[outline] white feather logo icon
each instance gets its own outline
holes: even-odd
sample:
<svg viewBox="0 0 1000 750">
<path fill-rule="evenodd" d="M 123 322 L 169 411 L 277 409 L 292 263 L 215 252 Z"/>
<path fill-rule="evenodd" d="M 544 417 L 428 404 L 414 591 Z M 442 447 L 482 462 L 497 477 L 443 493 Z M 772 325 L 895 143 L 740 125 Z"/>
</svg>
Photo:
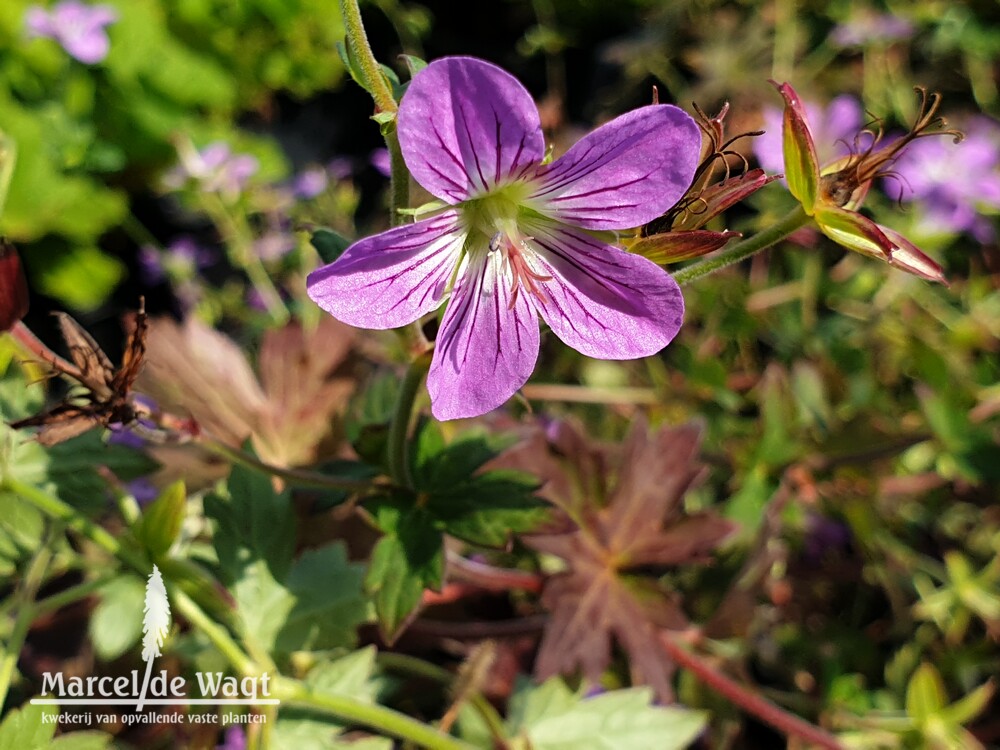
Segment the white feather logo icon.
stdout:
<svg viewBox="0 0 1000 750">
<path fill-rule="evenodd" d="M 162 576 L 155 564 L 146 586 L 143 625 L 142 658 L 147 664 L 141 692 L 135 710 L 142 710 L 151 675 L 153 660 L 161 655 L 161 647 L 170 627 L 170 607 Z"/>
</svg>

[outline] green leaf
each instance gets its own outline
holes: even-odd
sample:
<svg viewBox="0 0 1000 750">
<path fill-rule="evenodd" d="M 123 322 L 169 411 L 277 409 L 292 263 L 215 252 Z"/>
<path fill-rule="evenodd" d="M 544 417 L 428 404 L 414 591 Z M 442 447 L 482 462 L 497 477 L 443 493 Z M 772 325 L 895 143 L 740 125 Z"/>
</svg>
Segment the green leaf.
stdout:
<svg viewBox="0 0 1000 750">
<path fill-rule="evenodd" d="M 54 486 L 60 498 L 85 511 L 98 512 L 104 508 L 106 503 L 107 482 L 97 471 L 98 466 L 110 469 L 118 478 L 127 481 L 150 473 L 158 467 L 157 463 L 144 453 L 122 445 L 110 445 L 103 440 L 103 430 L 92 430 L 80 436 L 59 444 L 48 449 L 49 462 L 47 472 L 49 482 Z"/>
<path fill-rule="evenodd" d="M 368 646 L 331 662 L 322 662 L 312 669 L 303 681 L 312 692 L 323 694 L 350 697 L 368 703 L 375 703 L 379 685 L 372 679 L 376 649 Z M 346 728 L 328 715 L 292 708 L 281 710 L 274 734 L 274 746 L 279 750 L 331 750 L 338 748 L 369 747 L 368 739 L 352 744 L 335 740 Z"/>
<path fill-rule="evenodd" d="M 651 705 L 652 689 L 638 688 L 610 691 L 591 698 L 583 698 L 578 694 L 572 694 L 557 677 L 540 686 L 527 688 L 509 722 L 511 735 L 519 734 L 527 738 L 533 750 L 577 750 L 584 747 L 593 750 L 680 750 L 687 747 L 704 730 L 706 719 L 705 713 L 684 709 Z"/>
<path fill-rule="evenodd" d="M 823 379 L 817 367 L 811 363 L 800 361 L 793 366 L 791 383 L 798 410 L 800 422 L 807 426 L 814 426 L 825 435 L 828 431 L 830 426 L 831 411 Z"/>
<path fill-rule="evenodd" d="M 325 228 L 321 228 L 313 232 L 310 241 L 324 263 L 331 263 L 338 259 L 350 245 L 351 241 L 331 229 Z"/>
<path fill-rule="evenodd" d="M 354 54 L 346 40 L 336 42 L 336 50 L 342 62 L 353 80 L 361 87 L 366 90 L 363 74 Z"/>
<path fill-rule="evenodd" d="M 429 420 L 425 420 L 417 427 L 412 454 L 412 467 L 414 483 L 417 489 L 424 491 L 447 490 L 457 483 L 467 480 L 480 468 L 510 444 L 510 440 L 467 432 L 450 444 L 446 444 L 437 424 Z"/>
<path fill-rule="evenodd" d="M 229 499 L 210 494 L 205 500 L 206 514 L 217 522 L 213 540 L 224 582 L 232 582 L 241 579 L 242 570 L 256 560 L 263 560 L 270 570 L 273 581 L 284 580 L 290 568 L 294 550 L 295 536 L 295 518 L 287 489 L 280 493 L 274 491 L 270 478 L 237 465 L 232 471 L 227 486 Z"/>
<path fill-rule="evenodd" d="M 536 528 L 548 518 L 548 507 L 532 494 L 539 483 L 530 475 L 512 471 L 493 471 L 476 474 L 480 469 L 511 442 L 506 438 L 467 433 L 447 445 L 437 424 L 427 419 L 419 424 L 415 435 L 411 461 L 414 485 L 422 497 L 423 508 L 437 528 L 472 543 L 495 547 L 506 546 L 512 533 L 525 532 Z"/>
<path fill-rule="evenodd" d="M 346 432 L 354 449 L 363 460 L 372 465 L 387 469 L 386 452 L 387 448 L 388 426 L 392 416 L 399 387 L 399 378 L 389 373 L 384 373 L 370 382 L 352 405 L 351 416 L 346 427 Z"/>
<path fill-rule="evenodd" d="M 375 703 L 378 691 L 378 685 L 373 679 L 377 649 L 371 645 L 346 655 L 331 662 L 321 662 L 306 675 L 305 683 L 312 691 L 332 695 L 350 696 L 367 703 Z"/>
<path fill-rule="evenodd" d="M 135 528 L 135 535 L 139 542 L 149 553 L 152 559 L 157 560 L 166 554 L 180 534 L 186 511 L 186 492 L 183 480 L 178 480 L 164 489 L 153 503 L 145 509 Z"/>
<path fill-rule="evenodd" d="M 941 711 L 946 705 L 947 697 L 942 679 L 938 671 L 930 664 L 925 662 L 919 667 L 911 678 L 907 688 L 905 709 L 908 715 L 917 722 L 923 723 Z"/>
<path fill-rule="evenodd" d="M 529 475 L 513 471 L 493 471 L 474 477 L 445 491 L 429 494 L 426 506 L 427 511 L 440 521 L 446 533 L 472 543 L 490 547 L 503 547 L 510 543 L 511 534 L 533 531 L 550 519 L 550 508 L 533 495 L 538 485 L 537 480 Z"/>
<path fill-rule="evenodd" d="M 28 256 L 28 265 L 30 276 L 38 291 L 58 299 L 70 307 L 82 311 L 90 311 L 101 305 L 124 278 L 126 270 L 123 263 L 94 246 L 76 246 L 67 248 L 48 247 L 44 248 L 45 264 L 41 265 Z"/>
<path fill-rule="evenodd" d="M 50 719 L 47 723 L 43 717 L 52 717 L 58 715 L 58 707 L 47 705 L 47 706 L 27 704 L 18 709 L 11 710 L 0 725 L 0 750 L 30 750 L 47 747 L 57 728 L 57 723 Z"/>
<path fill-rule="evenodd" d="M 356 642 L 356 627 L 366 621 L 366 601 L 361 590 L 363 575 L 362 566 L 348 562 L 343 544 L 337 542 L 321 548 L 304 552 L 293 566 L 285 582 L 277 582 L 263 560 L 256 560 L 245 568 L 241 577 L 232 587 L 239 616 L 245 630 L 259 646 L 272 653 L 287 653 L 298 650 L 322 650 L 353 646 Z"/>
<path fill-rule="evenodd" d="M 364 566 L 348 562 L 345 545 L 339 541 L 321 548 L 304 552 L 295 563 L 285 583 L 295 602 L 288 614 L 278 636 L 276 647 L 279 652 L 289 652 L 295 650 L 321 650 L 353 646 L 356 642 L 356 628 L 367 620 L 366 609 L 367 602 L 362 591 Z"/>
<path fill-rule="evenodd" d="M 145 590 L 145 584 L 137 578 L 130 576 L 123 576 L 114 579 L 101 589 L 101 599 L 94 611 L 89 624 L 89 631 L 96 653 L 102 660 L 109 661 L 119 657 L 139 641 L 142 633 L 142 624 Z"/>
<path fill-rule="evenodd" d="M 369 569 L 365 581 L 365 588 L 373 599 L 380 628 L 387 641 L 392 642 L 419 604 L 425 588 L 440 588 L 444 566 L 443 538 L 426 512 L 422 509 L 388 503 L 378 508 L 377 514 L 380 528 L 387 534 L 378 543 L 373 551 Z"/>
<path fill-rule="evenodd" d="M 980 715 L 987 707 L 995 692 L 995 686 L 993 682 L 987 682 L 975 689 L 967 695 L 951 704 L 940 712 L 941 716 L 948 722 L 957 725 L 967 724 Z"/>
</svg>

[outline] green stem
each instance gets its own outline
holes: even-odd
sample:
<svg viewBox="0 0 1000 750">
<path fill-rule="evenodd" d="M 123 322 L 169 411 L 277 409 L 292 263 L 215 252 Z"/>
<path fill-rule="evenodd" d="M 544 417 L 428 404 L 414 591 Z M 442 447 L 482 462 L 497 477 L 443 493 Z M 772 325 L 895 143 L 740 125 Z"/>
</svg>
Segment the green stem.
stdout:
<svg viewBox="0 0 1000 750">
<path fill-rule="evenodd" d="M 390 225 L 394 227 L 399 226 L 405 222 L 407 218 L 401 210 L 409 207 L 409 173 L 403 158 L 401 148 L 396 130 L 393 126 L 385 135 L 385 139 L 390 158 L 390 176 L 391 180 L 390 197 Z"/>
<path fill-rule="evenodd" d="M 171 598 L 176 612 L 180 614 L 193 626 L 202 632 L 212 643 L 219 652 L 223 654 L 237 672 L 244 676 L 255 676 L 262 672 L 254 661 L 248 656 L 244 652 L 224 627 L 214 621 L 185 593 L 179 587 L 173 587 L 171 591 Z"/>
<path fill-rule="evenodd" d="M 19 602 L 17 614 L 9 640 L 5 646 L 0 666 L 0 709 L 4 706 L 18 659 L 32 622 L 36 616 L 35 598 L 39 589 L 44 581 L 46 572 L 53 556 L 51 545 L 54 540 L 51 530 L 30 562 L 17 594 Z"/>
<path fill-rule="evenodd" d="M 372 489 L 378 482 L 370 480 L 341 479 L 306 470 L 279 467 L 263 462 L 251 455 L 210 438 L 198 441 L 199 447 L 208 452 L 219 456 L 231 462 L 271 476 L 277 477 L 297 486 L 337 490 L 349 492 L 361 492 Z"/>
<path fill-rule="evenodd" d="M 400 388 L 388 436 L 388 463 L 392 481 L 401 486 L 412 487 L 407 449 L 409 429 L 414 403 L 424 376 L 430 366 L 431 352 L 426 352 L 412 360 Z"/>
<path fill-rule="evenodd" d="M 371 49 L 362 20 L 359 6 L 357 0 L 340 0 L 340 6 L 344 22 L 348 45 L 360 69 L 364 87 L 373 96 L 378 112 L 396 113 L 398 107 L 388 83 Z"/>
<path fill-rule="evenodd" d="M 680 286 L 685 286 L 696 280 L 751 257 L 765 249 L 774 245 L 811 221 L 811 217 L 806 214 L 802 207 L 798 206 L 779 222 L 748 238 L 732 245 L 719 254 L 688 266 L 671 275 Z"/>
<path fill-rule="evenodd" d="M 472 750 L 472 746 L 406 715 L 380 705 L 367 703 L 343 695 L 313 692 L 301 683 L 279 676 L 272 694 L 283 702 L 330 714 L 341 720 L 371 728 L 379 732 L 416 744 L 429 750 Z"/>
<path fill-rule="evenodd" d="M 290 314 L 277 288 L 264 267 L 263 263 L 253 248 L 253 232 L 241 213 L 239 220 L 218 195 L 211 193 L 201 193 L 202 207 L 222 233 L 230 252 L 231 260 L 243 268 L 255 290 L 259 293 L 267 311 L 277 324 L 284 324 L 289 320 Z"/>
<path fill-rule="evenodd" d="M 67 527 L 81 534 L 102 549 L 121 560 L 143 575 L 147 575 L 151 567 L 141 555 L 124 546 L 111 534 L 102 527 L 79 514 L 77 510 L 62 501 L 47 494 L 39 489 L 8 476 L 0 484 L 0 488 L 7 490 L 19 496 L 51 518 L 64 522 Z"/>
<path fill-rule="evenodd" d="M 377 663 L 384 669 L 405 673 L 437 682 L 443 685 L 449 685 L 455 680 L 455 675 L 446 669 L 412 656 L 405 654 L 393 652 L 383 652 L 376 656 Z M 470 697 L 470 703 L 488 726 L 495 740 L 502 741 L 507 737 L 502 717 L 482 693 L 476 692 Z"/>
<path fill-rule="evenodd" d="M 37 617 L 53 612 L 65 606 L 81 599 L 100 589 L 118 576 L 117 572 L 113 572 L 70 587 L 47 597 L 36 602 L 34 609 Z"/>
</svg>

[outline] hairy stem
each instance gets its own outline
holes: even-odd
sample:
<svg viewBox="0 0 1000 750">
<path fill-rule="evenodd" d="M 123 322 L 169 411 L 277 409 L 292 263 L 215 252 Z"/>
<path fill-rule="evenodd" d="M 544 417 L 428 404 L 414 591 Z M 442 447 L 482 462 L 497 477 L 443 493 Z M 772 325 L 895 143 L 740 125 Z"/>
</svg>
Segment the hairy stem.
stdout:
<svg viewBox="0 0 1000 750">
<path fill-rule="evenodd" d="M 256 676 L 263 671 L 258 666 L 241 648 L 223 626 L 213 620 L 185 593 L 178 587 L 172 587 L 171 597 L 175 611 L 181 615 L 193 626 L 204 634 L 216 648 L 229 662 L 237 672 L 243 676 Z"/>
<path fill-rule="evenodd" d="M 78 380 L 83 379 L 83 374 L 78 367 L 53 351 L 32 332 L 22 321 L 18 321 L 10 331 L 11 335 L 28 353 L 33 355 L 50 367 L 54 365 L 67 375 Z"/>
<path fill-rule="evenodd" d="M 808 223 L 811 219 L 799 205 L 779 222 L 744 240 L 732 244 L 719 254 L 688 266 L 672 274 L 675 281 L 682 287 L 696 280 L 751 257 L 756 254 L 774 245 Z"/>
<path fill-rule="evenodd" d="M 406 715 L 376 704 L 365 703 L 346 696 L 329 693 L 319 693 L 310 690 L 300 682 L 279 676 L 273 694 L 284 703 L 312 709 L 332 715 L 342 720 L 374 729 L 380 733 L 389 735 L 431 750 L 472 750 L 472 746 Z"/>
<path fill-rule="evenodd" d="M 363 23 L 357 0 L 340 0 L 340 6 L 344 22 L 348 46 L 359 67 L 365 89 L 372 95 L 379 112 L 395 113 L 398 108 L 390 87 L 371 49 Z"/>
<path fill-rule="evenodd" d="M 687 669 L 700 681 L 717 693 L 772 727 L 789 737 L 797 737 L 810 744 L 830 750 L 843 750 L 843 746 L 835 737 L 824 730 L 788 712 L 717 670 L 704 660 L 682 646 L 670 635 L 665 633 L 659 638 L 668 655 L 679 665 Z"/>
<path fill-rule="evenodd" d="M 392 481 L 401 486 L 412 487 L 412 478 L 410 472 L 408 450 L 408 437 L 414 403 L 424 377 L 430 365 L 431 355 L 429 351 L 414 358 L 409 366 L 400 387 L 388 436 L 388 462 Z"/>
</svg>

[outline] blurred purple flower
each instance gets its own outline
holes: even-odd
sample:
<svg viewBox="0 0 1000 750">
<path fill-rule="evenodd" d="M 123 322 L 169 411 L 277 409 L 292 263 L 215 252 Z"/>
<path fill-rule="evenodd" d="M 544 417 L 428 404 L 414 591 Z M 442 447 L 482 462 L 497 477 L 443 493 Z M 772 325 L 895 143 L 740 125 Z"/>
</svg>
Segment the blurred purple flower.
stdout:
<svg viewBox="0 0 1000 750">
<path fill-rule="evenodd" d="M 144 282 L 149 285 L 155 285 L 165 281 L 165 273 L 161 257 L 161 251 L 155 247 L 150 245 L 143 245 L 138 252 L 137 260 L 140 274 Z"/>
<path fill-rule="evenodd" d="M 150 285 L 161 283 L 169 277 L 174 280 L 188 279 L 196 275 L 199 271 L 216 263 L 216 255 L 210 249 L 200 246 L 192 238 L 184 236 L 175 240 L 162 251 L 148 245 L 141 247 L 138 254 L 139 269 L 145 282 Z"/>
<path fill-rule="evenodd" d="M 898 158 L 893 166 L 893 176 L 884 181 L 884 189 L 892 198 L 915 203 L 920 213 L 917 231 L 929 234 L 967 232 L 983 243 L 992 241 L 995 236 L 993 221 L 983 214 L 1000 212 L 1000 124 L 986 117 L 977 117 L 969 123 L 964 140 L 958 145 L 950 139 L 925 139 L 914 142 Z"/>
<path fill-rule="evenodd" d="M 110 42 L 105 28 L 116 21 L 118 17 L 115 9 L 107 5 L 87 5 L 77 0 L 66 0 L 54 6 L 50 12 L 41 6 L 33 5 L 28 8 L 25 18 L 28 37 L 53 39 L 61 45 L 67 53 L 84 64 L 95 64 L 105 59 L 109 51 Z"/>
<path fill-rule="evenodd" d="M 312 299 L 339 320 L 362 328 L 385 329 L 404 326 L 448 303 L 440 325 L 427 382 L 434 415 L 441 420 L 481 415 L 503 404 L 529 379 L 539 352 L 539 315 L 562 341 L 585 355 L 605 359 L 633 359 L 657 353 L 675 337 L 683 317 L 683 298 L 675 281 L 651 261 L 612 246 L 610 231 L 639 226 L 663 214 L 688 188 L 699 159 L 701 136 L 695 121 L 674 105 L 652 105 L 626 113 L 585 136 L 556 161 L 542 165 L 546 150 L 537 107 L 528 91 L 507 72 L 480 59 L 455 57 L 436 59 L 414 77 L 400 106 L 397 126 L 403 157 L 413 177 L 445 205 L 437 215 L 357 241 L 335 262 L 311 273 L 306 286 Z"/>
<path fill-rule="evenodd" d="M 254 242 L 254 250 L 258 257 L 265 261 L 272 261 L 282 258 L 294 249 L 296 245 L 296 241 L 294 237 L 280 231 L 269 231 Z"/>
<path fill-rule="evenodd" d="M 304 170 L 295 177 L 292 182 L 292 191 L 296 198 L 304 200 L 308 200 L 316 197 L 324 192 L 328 188 L 329 180 L 327 173 L 324 169 L 317 167 L 313 167 Z"/>
<path fill-rule="evenodd" d="M 156 500 L 160 493 L 159 489 L 151 480 L 146 477 L 141 477 L 126 483 L 127 490 L 140 506 L 143 507 Z"/>
<path fill-rule="evenodd" d="M 842 47 L 862 46 L 868 43 L 884 43 L 907 40 L 914 34 L 914 24 L 907 19 L 890 14 L 880 14 L 864 13 L 845 23 L 837 25 L 830 34 L 830 40 L 836 45 Z"/>
<path fill-rule="evenodd" d="M 249 180 L 259 170 L 259 162 L 253 155 L 234 153 L 226 142 L 216 141 L 199 151 L 195 151 L 189 147 L 179 149 L 181 163 L 165 175 L 163 182 L 169 188 L 178 189 L 182 187 L 190 180 L 194 180 L 202 191 L 221 193 L 231 198 L 237 196 L 246 186 Z"/>
<path fill-rule="evenodd" d="M 391 165 L 389 153 L 386 148 L 379 148 L 372 151 L 369 157 L 370 164 L 381 174 L 387 178 L 391 176 Z"/>
<path fill-rule="evenodd" d="M 854 139 L 864 122 L 864 112 L 858 100 L 849 95 L 841 95 L 832 100 L 826 108 L 810 103 L 805 104 L 806 114 L 816 146 L 819 164 L 824 165 L 850 154 L 852 149 L 856 150 Z M 754 153 L 761 167 L 770 173 L 783 173 L 782 133 L 783 111 L 778 108 L 766 107 L 763 111 L 766 133 L 752 140 Z"/>
<path fill-rule="evenodd" d="M 216 750 L 246 750 L 247 746 L 246 735 L 242 728 L 238 726 L 231 726 L 226 729 L 224 742 L 216 746 Z"/>
<path fill-rule="evenodd" d="M 353 167 L 352 160 L 347 157 L 337 157 L 329 161 L 326 168 L 329 176 L 335 180 L 345 180 L 353 174 Z"/>
</svg>

